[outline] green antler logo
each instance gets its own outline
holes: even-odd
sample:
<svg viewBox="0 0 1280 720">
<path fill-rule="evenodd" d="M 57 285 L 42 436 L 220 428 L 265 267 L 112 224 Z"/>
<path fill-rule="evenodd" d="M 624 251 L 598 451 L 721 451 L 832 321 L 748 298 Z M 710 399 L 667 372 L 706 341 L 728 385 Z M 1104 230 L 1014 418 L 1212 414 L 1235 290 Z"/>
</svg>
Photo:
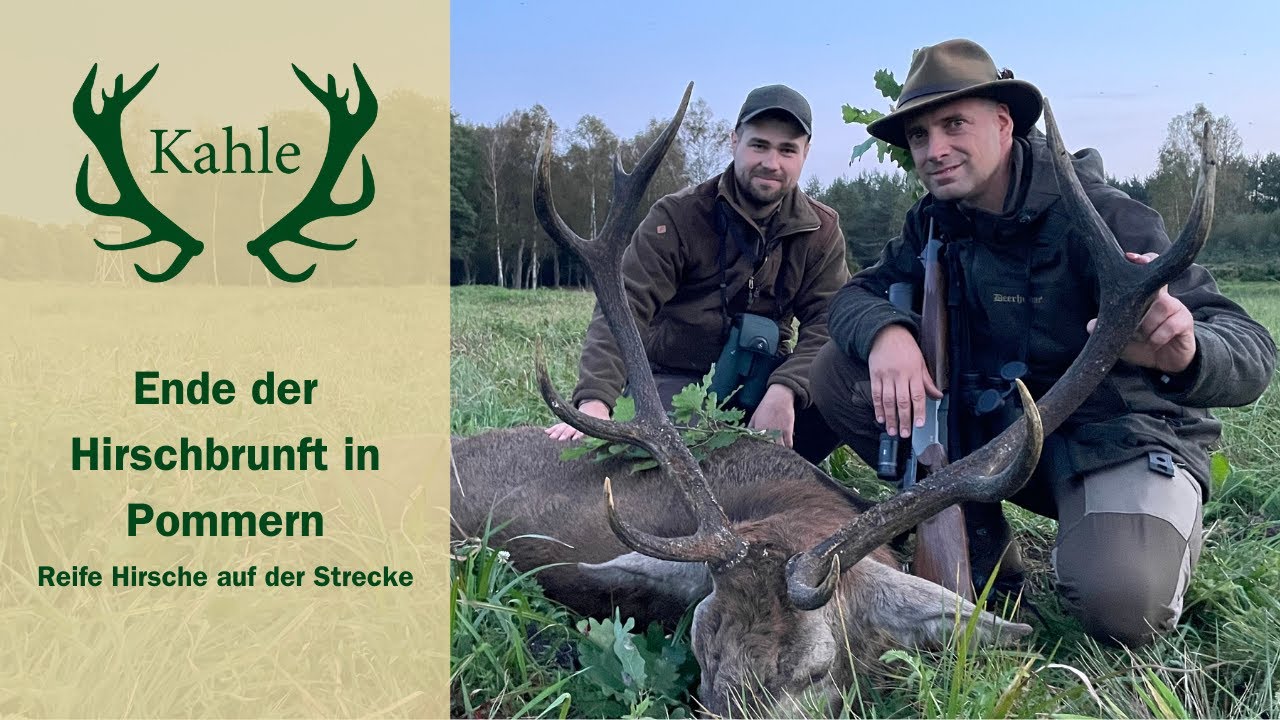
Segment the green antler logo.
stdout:
<svg viewBox="0 0 1280 720">
<path fill-rule="evenodd" d="M 279 279 L 293 283 L 306 281 L 315 271 L 316 263 L 296 274 L 285 270 L 271 252 L 275 246 L 285 241 L 320 250 L 339 251 L 351 248 L 357 242 L 326 243 L 303 236 L 302 229 L 314 220 L 352 215 L 370 206 L 376 189 L 367 157 L 362 156 L 362 192 L 356 200 L 348 203 L 333 202 L 332 193 L 357 144 L 372 126 L 377 116 L 377 100 L 357 65 L 352 65 L 359 99 L 355 112 L 348 112 L 349 90 L 338 95 L 334 75 L 328 75 L 327 90 L 323 90 L 294 64 L 294 72 L 307 90 L 322 103 L 329 115 L 330 125 L 326 155 L 313 185 L 295 207 L 246 245 L 247 252 L 259 259 L 267 270 Z M 139 187 L 125 158 L 121 119 L 125 107 L 146 87 L 159 69 L 157 64 L 127 91 L 123 87 L 123 76 L 117 76 L 113 96 L 102 90 L 103 108 L 100 113 L 93 110 L 92 91 L 98 67 L 93 65 L 72 104 L 76 122 L 97 149 L 121 197 L 114 204 L 95 202 L 88 192 L 88 155 L 84 158 L 77 180 L 77 199 L 85 209 L 98 214 L 132 219 L 142 223 L 150 232 L 138 240 L 114 244 L 93 240 L 100 249 L 111 251 L 128 250 L 163 242 L 173 242 L 180 251 L 167 269 L 153 274 L 135 263 L 137 275 L 150 282 L 163 282 L 177 276 L 192 259 L 203 252 L 204 245 L 154 206 Z M 156 172 L 163 173 L 163 157 L 168 157 L 180 172 L 189 172 L 169 149 L 187 131 L 181 129 L 168 146 L 162 144 L 164 131 L 156 131 Z M 212 143 L 197 147 L 207 149 L 206 169 L 196 162 L 196 173 L 219 172 Z M 227 127 L 227 172 L 235 172 L 230 161 L 234 147 L 249 148 L 232 142 L 231 127 Z M 292 149 L 295 156 L 298 148 L 288 143 L 275 158 L 280 171 L 288 173 L 298 169 L 283 166 L 284 149 Z M 267 128 L 262 127 L 263 172 L 270 172 L 266 164 Z"/>
<path fill-rule="evenodd" d="M 96 214 L 133 219 L 145 225 L 149 233 L 138 240 L 109 245 L 94 238 L 95 245 L 104 250 L 114 251 L 134 249 L 161 242 L 173 242 L 180 251 L 167 270 L 157 273 L 152 273 L 135 263 L 135 270 L 141 278 L 150 282 L 164 282 L 178 275 L 191 259 L 203 252 L 204 244 L 185 231 L 151 204 L 133 177 L 124 152 L 121 125 L 123 110 L 145 88 L 158 70 L 158 63 L 128 90 L 123 90 L 123 75 L 118 75 L 115 82 L 115 93 L 110 96 L 102 90 L 103 106 L 101 113 L 95 113 L 92 104 L 92 90 L 97 70 L 95 63 L 73 101 L 73 115 L 78 125 L 97 149 L 121 197 L 113 204 L 96 202 L 89 194 L 88 183 L 89 155 L 85 156 L 78 175 L 76 187 L 77 199 L 84 208 Z"/>
<path fill-rule="evenodd" d="M 358 67 L 353 65 L 355 81 L 360 94 L 359 103 L 354 113 L 347 112 L 348 91 L 338 96 L 334 76 L 328 75 L 327 91 L 323 91 L 294 64 L 293 70 L 308 91 L 322 103 L 330 116 L 328 146 L 323 163 L 313 186 L 294 208 L 246 246 L 249 253 L 257 257 L 274 276 L 289 282 L 302 282 L 309 278 L 316 268 L 315 263 L 300 273 L 288 273 L 271 254 L 272 247 L 282 242 L 291 242 L 317 249 L 333 251 L 347 250 L 355 244 L 355 239 L 343 244 L 323 243 L 301 235 L 302 227 L 317 219 L 352 215 L 368 207 L 374 196 L 374 179 L 366 156 L 361 156 L 363 172 L 361 196 L 352 202 L 342 204 L 332 201 L 332 191 L 356 145 L 373 124 L 377 113 L 377 101 Z"/>
</svg>

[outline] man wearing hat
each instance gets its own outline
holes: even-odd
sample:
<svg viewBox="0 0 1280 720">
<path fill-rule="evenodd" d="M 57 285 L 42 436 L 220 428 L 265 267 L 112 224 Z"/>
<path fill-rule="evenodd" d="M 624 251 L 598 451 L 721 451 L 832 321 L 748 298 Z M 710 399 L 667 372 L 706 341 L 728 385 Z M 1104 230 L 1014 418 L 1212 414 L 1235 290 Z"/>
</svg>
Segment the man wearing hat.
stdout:
<svg viewBox="0 0 1280 720">
<path fill-rule="evenodd" d="M 922 288 L 921 252 L 930 232 L 944 244 L 952 354 L 952 452 L 969 453 L 1012 422 L 1014 413 L 987 413 L 956 388 L 1008 390 L 1011 367 L 1038 398 L 1058 379 L 1083 347 L 1097 313 L 1097 274 L 1076 236 L 1081 231 L 1063 211 L 1044 136 L 1033 127 L 1041 112 L 1041 95 L 1033 85 L 998 70 L 985 50 L 969 40 L 951 40 L 917 51 L 895 110 L 867 127 L 872 135 L 910 151 L 926 194 L 908 213 L 901 236 L 889 242 L 876 265 L 857 274 L 834 298 L 829 321 L 831 340 L 814 361 L 812 387 L 824 416 L 845 441 L 873 467 L 881 430 L 905 438 L 922 425 L 925 397 L 941 397 L 928 376 L 917 340 L 918 315 L 897 310 L 886 298 L 890 285 L 904 281 Z M 1201 502 L 1210 485 L 1207 449 L 1220 436 L 1220 423 L 1204 408 L 1248 404 L 1263 392 L 1272 374 L 1276 347 L 1265 329 L 1219 292 L 1208 272 L 1195 264 L 1156 297 L 1137 335 L 1099 389 L 1046 441 L 1040 463 L 1028 484 L 1012 501 L 1060 522 L 1052 559 L 1060 593 L 1089 633 L 1099 638 L 1137 646 L 1174 627 L 1201 547 Z M 1074 169 L 1090 200 L 1133 262 L 1146 263 L 1170 246 L 1160 215 L 1105 183 L 1101 157 L 1090 148 L 1073 155 Z M 1022 566 L 999 505 L 965 504 L 975 585 L 981 586 L 1008 545 L 1000 571 L 1007 590 L 1020 587 Z"/>
<path fill-rule="evenodd" d="M 848 279 L 844 240 L 835 211 L 804 194 L 797 186 L 810 143 L 812 118 L 809 103 L 794 90 L 781 84 L 752 89 L 744 102 L 730 140 L 734 159 L 721 175 L 658 200 L 635 233 L 623 257 L 624 282 L 661 395 L 667 401 L 687 384 L 700 381 L 715 362 L 744 313 L 776 325 L 780 355 L 770 359 L 766 388 L 757 404 L 745 407 L 750 427 L 778 432 L 779 440 L 816 464 L 838 443 L 814 406 L 809 387 L 809 367 L 818 350 L 827 342 L 827 307 L 832 296 Z M 587 332 L 573 402 L 586 414 L 607 418 L 627 379 L 611 333 L 598 307 Z M 577 439 L 582 434 L 562 422 L 546 430 L 551 437 L 561 440 Z M 798 337 L 788 353 L 794 318 L 799 320 Z"/>
</svg>

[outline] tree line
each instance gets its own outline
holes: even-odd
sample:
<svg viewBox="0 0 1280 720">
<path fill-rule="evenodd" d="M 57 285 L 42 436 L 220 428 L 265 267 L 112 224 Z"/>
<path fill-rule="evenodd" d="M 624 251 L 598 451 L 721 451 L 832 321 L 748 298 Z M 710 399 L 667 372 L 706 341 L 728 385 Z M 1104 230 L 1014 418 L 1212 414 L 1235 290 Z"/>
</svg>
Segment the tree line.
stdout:
<svg viewBox="0 0 1280 720">
<path fill-rule="evenodd" d="M 484 283 L 516 288 L 585 284 L 584 272 L 548 239 L 533 213 L 531 189 L 535 156 L 551 121 L 544 107 L 537 105 L 530 109 L 514 111 L 492 125 L 474 125 L 460 122 L 456 114 L 451 116 L 450 217 L 451 279 L 456 284 Z M 615 150 L 629 168 L 665 128 L 665 122 L 654 118 L 635 136 L 621 139 L 599 117 L 587 115 L 558 137 L 552 160 L 557 209 L 571 227 L 594 235 L 607 217 Z M 657 172 L 641 204 L 646 208 L 660 197 L 713 176 L 728 163 L 729 123 L 715 118 L 705 100 L 698 99 L 690 107 L 676 143 Z"/>
<path fill-rule="evenodd" d="M 491 125 L 466 123 L 455 114 L 451 115 L 450 240 L 453 284 L 483 283 L 513 288 L 586 284 L 581 267 L 547 238 L 533 213 L 531 187 L 535 155 L 551 121 L 545 107 L 513 111 Z M 1172 239 L 1178 234 L 1194 191 L 1200 154 L 1196 129 L 1210 123 L 1217 139 L 1220 159 L 1213 230 L 1201 260 L 1221 279 L 1280 279 L 1280 154 L 1245 156 L 1240 135 L 1228 116 L 1216 116 L 1200 104 L 1170 121 L 1152 174 L 1108 181 L 1163 215 Z M 620 138 L 600 118 L 587 114 L 569 129 L 554 128 L 552 167 L 557 209 L 571 227 L 582 234 L 595 233 L 607 214 L 615 149 L 629 168 L 665 125 L 655 117 L 634 137 Z M 884 244 L 899 233 L 903 219 L 919 192 L 916 180 L 898 171 L 875 170 L 825 183 L 813 177 L 803 186 L 806 193 L 836 210 L 846 239 L 850 268 L 855 270 L 875 262 Z M 730 122 L 715 117 L 706 101 L 699 99 L 692 103 L 675 143 L 649 189 L 642 207 L 669 193 L 700 182 L 723 170 L 730 160 Z"/>
</svg>

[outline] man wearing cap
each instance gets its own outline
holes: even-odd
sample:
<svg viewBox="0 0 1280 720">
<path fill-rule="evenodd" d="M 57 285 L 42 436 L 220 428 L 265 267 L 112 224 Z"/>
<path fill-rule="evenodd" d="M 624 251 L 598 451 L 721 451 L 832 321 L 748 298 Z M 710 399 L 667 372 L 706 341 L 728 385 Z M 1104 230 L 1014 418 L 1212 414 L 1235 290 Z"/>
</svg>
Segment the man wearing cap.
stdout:
<svg viewBox="0 0 1280 720">
<path fill-rule="evenodd" d="M 827 339 L 827 307 L 832 296 L 848 279 L 844 241 L 835 211 L 804 194 L 797 185 L 809 147 L 812 120 L 809 103 L 796 91 L 780 84 L 751 90 L 743 105 L 731 138 L 733 160 L 722 174 L 656 201 L 634 235 L 623 257 L 624 282 L 660 393 L 666 402 L 686 384 L 699 381 L 718 359 L 736 317 L 748 313 L 775 321 L 783 353 L 793 335 L 793 319 L 800 321 L 794 347 L 768 376 L 767 388 L 756 407 L 746 407 L 750 427 L 778 432 L 779 440 L 816 464 L 838 443 L 814 406 L 809 388 L 809 365 Z M 598 305 L 587 333 L 573 401 L 585 414 L 607 418 L 625 383 L 624 370 L 611 334 Z M 546 430 L 550 436 L 563 441 L 582 436 L 563 422 Z"/>
<path fill-rule="evenodd" d="M 1057 380 L 1083 347 L 1097 313 L 1098 277 L 1077 236 L 1082 230 L 1064 212 L 1044 136 L 1034 128 L 1043 104 L 1037 88 L 997 68 L 985 50 L 969 40 L 952 40 L 919 50 L 913 60 L 895 111 L 868 126 L 871 135 L 910 151 L 926 194 L 908 213 L 901 236 L 887 244 L 877 265 L 860 272 L 836 295 L 829 315 L 831 340 L 813 363 L 812 391 L 829 423 L 862 458 L 874 467 L 880 431 L 905 438 L 923 424 L 925 397 L 941 397 L 928 376 L 917 341 L 918 315 L 898 310 L 886 299 L 889 286 L 903 281 L 922 288 L 921 252 L 930 233 L 943 242 L 952 351 L 952 451 L 971 452 L 1014 419 L 987 413 L 955 388 L 1008 390 L 1005 368 L 1016 368 L 1037 398 Z M 1060 593 L 1091 635 L 1138 646 L 1175 626 L 1201 546 L 1202 501 L 1210 486 L 1207 449 L 1220 436 L 1220 423 L 1204 408 L 1247 404 L 1261 395 L 1273 373 L 1275 346 L 1267 331 L 1219 292 L 1208 272 L 1195 264 L 1155 298 L 1135 337 L 1100 388 L 1048 439 L 1034 476 L 1012 501 L 1060 522 L 1052 559 Z M 1074 168 L 1090 200 L 1133 262 L 1146 263 L 1170 246 L 1160 215 L 1106 184 L 1100 155 L 1090 148 L 1073 155 Z M 965 504 L 975 584 L 983 583 L 1008 545 L 1000 572 L 1010 589 L 1020 586 L 1022 567 L 998 504 Z"/>
</svg>

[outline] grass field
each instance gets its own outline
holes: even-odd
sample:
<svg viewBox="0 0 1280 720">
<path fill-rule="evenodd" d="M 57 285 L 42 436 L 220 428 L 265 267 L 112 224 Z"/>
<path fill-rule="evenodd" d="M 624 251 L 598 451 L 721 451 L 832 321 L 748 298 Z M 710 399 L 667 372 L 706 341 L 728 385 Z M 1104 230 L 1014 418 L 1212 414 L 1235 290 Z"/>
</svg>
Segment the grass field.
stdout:
<svg viewBox="0 0 1280 720">
<path fill-rule="evenodd" d="M 1205 509 L 1206 543 L 1178 632 L 1134 653 L 1095 644 L 1063 611 L 1052 589 L 1047 559 L 1055 531 L 1053 522 L 1015 510 L 1014 519 L 1024 551 L 1033 563 L 1024 618 L 1038 630 L 1023 652 L 903 653 L 894 666 L 902 671 L 896 683 L 851 689 L 843 712 L 850 717 L 1275 717 L 1280 709 L 1280 488 L 1273 480 L 1280 468 L 1280 403 L 1274 385 L 1257 404 L 1218 412 L 1226 427 L 1221 452 L 1232 468 Z M 534 576 L 519 576 L 499 553 L 478 539 L 456 548 L 451 568 L 453 589 L 451 702 L 455 714 L 483 717 L 510 715 L 569 717 L 613 715 L 692 716 L 689 693 L 698 676 L 685 666 L 671 671 L 683 687 L 648 685 L 609 675 L 618 659 L 598 653 L 602 625 L 588 625 L 541 597 Z M 539 399 L 533 374 L 533 345 L 538 338 L 544 343 L 551 372 L 563 393 L 573 386 L 583 333 L 594 301 L 589 293 L 573 291 L 512 292 L 489 287 L 454 288 L 451 301 L 451 430 L 463 435 L 520 424 L 550 424 L 552 416 Z M 1247 283 L 1223 287 L 1276 335 L 1280 330 L 1280 283 Z M 868 471 L 846 453 L 831 458 L 832 473 L 865 488 Z M 632 638 L 678 654 L 686 639 L 679 634 L 672 638 Z"/>
</svg>

